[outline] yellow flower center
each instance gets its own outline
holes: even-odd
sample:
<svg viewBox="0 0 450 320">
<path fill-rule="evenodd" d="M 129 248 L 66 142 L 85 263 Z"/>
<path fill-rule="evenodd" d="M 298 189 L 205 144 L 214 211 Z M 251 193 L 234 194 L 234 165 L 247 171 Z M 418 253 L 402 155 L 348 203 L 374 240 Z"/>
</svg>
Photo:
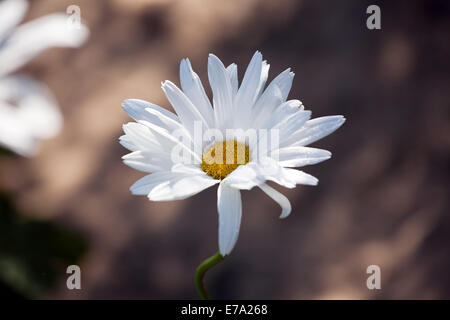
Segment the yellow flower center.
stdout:
<svg viewBox="0 0 450 320">
<path fill-rule="evenodd" d="M 250 156 L 249 147 L 244 143 L 233 140 L 227 140 L 229 141 L 217 142 L 203 154 L 201 168 L 205 172 L 210 176 L 216 179 L 223 179 L 239 166 L 248 163 Z"/>
</svg>

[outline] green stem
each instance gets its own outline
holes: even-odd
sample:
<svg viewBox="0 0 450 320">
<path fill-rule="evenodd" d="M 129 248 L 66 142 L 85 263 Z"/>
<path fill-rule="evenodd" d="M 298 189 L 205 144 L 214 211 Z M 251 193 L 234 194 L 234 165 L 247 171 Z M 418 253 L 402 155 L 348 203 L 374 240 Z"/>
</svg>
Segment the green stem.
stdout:
<svg viewBox="0 0 450 320">
<path fill-rule="evenodd" d="M 218 252 L 212 256 L 208 258 L 200 264 L 196 271 L 195 278 L 195 282 L 198 293 L 200 295 L 201 299 L 206 300 L 210 299 L 210 298 L 205 287 L 204 280 L 204 276 L 207 271 L 214 266 L 223 260 L 225 258 L 219 253 L 221 252 Z"/>
</svg>

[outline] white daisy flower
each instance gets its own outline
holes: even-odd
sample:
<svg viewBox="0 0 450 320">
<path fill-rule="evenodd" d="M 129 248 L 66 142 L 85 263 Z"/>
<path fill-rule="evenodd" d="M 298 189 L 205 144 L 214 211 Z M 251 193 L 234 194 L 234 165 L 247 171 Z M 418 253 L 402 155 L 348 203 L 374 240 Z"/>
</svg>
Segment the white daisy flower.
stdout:
<svg viewBox="0 0 450 320">
<path fill-rule="evenodd" d="M 136 99 L 124 100 L 123 108 L 136 121 L 123 125 L 125 135 L 120 137 L 121 144 L 132 152 L 123 157 L 124 163 L 132 168 L 149 173 L 131 186 L 131 193 L 137 195 L 147 195 L 150 200 L 161 201 L 184 199 L 219 183 L 217 201 L 219 220 L 219 251 L 223 257 L 232 251 L 238 237 L 242 214 L 241 189 L 249 190 L 257 186 L 282 207 L 280 219 L 287 217 L 291 211 L 291 205 L 287 198 L 265 182 L 272 181 L 288 188 L 294 188 L 297 184 L 316 185 L 318 180 L 309 174 L 292 168 L 319 163 L 331 157 L 331 152 L 306 146 L 330 134 L 345 122 L 344 116 L 328 116 L 310 120 L 311 112 L 305 109 L 299 100 L 286 100 L 292 85 L 294 73 L 287 69 L 279 75 L 264 89 L 270 66 L 263 60 L 260 52 L 255 52 L 239 87 L 238 82 L 237 67 L 235 63 L 227 67 L 214 55 L 210 54 L 208 61 L 208 76 L 213 95 L 213 104 L 208 98 L 198 76 L 193 70 L 188 59 L 182 60 L 180 68 L 181 90 L 170 81 L 163 82 L 162 87 L 176 114 L 154 104 Z M 268 132 L 271 140 L 269 144 L 259 132 Z M 180 151 L 190 156 L 181 160 L 176 155 Z"/>
<path fill-rule="evenodd" d="M 62 124 L 62 117 L 57 104 L 49 90 L 42 84 L 27 76 L 10 74 L 47 49 L 53 47 L 78 47 L 87 39 L 89 31 L 83 24 L 78 30 L 69 28 L 67 22 L 68 16 L 62 13 L 51 14 L 21 25 L 17 26 L 23 18 L 28 8 L 28 3 L 24 0 L 5 0 L 0 2 L 0 145 L 22 155 L 29 156 L 33 155 L 37 152 L 38 144 L 40 139 L 52 137 L 60 131 Z"/>
</svg>

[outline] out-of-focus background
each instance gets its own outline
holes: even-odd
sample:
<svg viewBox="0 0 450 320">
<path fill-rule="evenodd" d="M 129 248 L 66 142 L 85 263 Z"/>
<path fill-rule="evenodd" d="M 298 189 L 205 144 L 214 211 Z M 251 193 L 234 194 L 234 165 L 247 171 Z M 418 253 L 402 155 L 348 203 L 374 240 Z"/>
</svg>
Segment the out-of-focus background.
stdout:
<svg viewBox="0 0 450 320">
<path fill-rule="evenodd" d="M 26 21 L 51 12 L 65 12 L 68 5 L 77 4 L 92 33 L 88 42 L 79 49 L 52 49 L 31 62 L 23 69 L 49 86 L 57 98 L 65 118 L 65 127 L 58 137 L 43 142 L 40 155 L 30 159 L 4 153 L 0 154 L 0 294 L 12 297 L 74 299 L 123 298 L 197 298 L 192 277 L 199 262 L 217 251 L 216 187 L 186 200 L 158 203 L 129 194 L 129 185 L 144 175 L 122 164 L 121 157 L 128 152 L 118 144 L 122 124 L 131 120 L 119 106 L 125 98 L 140 98 L 171 108 L 160 88 L 161 81 L 168 79 L 178 83 L 178 66 L 181 59 L 188 56 L 207 87 L 207 54 L 213 52 L 227 64 L 237 62 L 240 79 L 254 51 L 259 49 L 271 65 L 270 79 L 290 66 L 296 74 L 290 98 L 299 98 L 315 116 L 344 114 L 348 121 L 335 133 L 313 145 L 332 151 L 333 158 L 304 170 L 320 179 L 318 187 L 301 186 L 283 192 L 291 201 L 294 210 L 287 220 L 278 220 L 279 206 L 258 190 L 243 192 L 243 219 L 239 240 L 231 255 L 206 276 L 212 297 L 238 299 L 353 299 L 450 298 L 450 267 L 449 164 L 450 152 L 449 1 L 357 1 L 231 0 L 227 1 L 171 0 L 44 0 L 32 2 Z M 65 268 L 70 264 L 79 264 L 82 271 L 82 290 L 67 290 Z M 366 9 L 371 3 L 381 6 L 381 30 L 368 30 Z M 381 290 L 368 290 L 366 267 L 373 264 L 381 267 Z"/>
</svg>

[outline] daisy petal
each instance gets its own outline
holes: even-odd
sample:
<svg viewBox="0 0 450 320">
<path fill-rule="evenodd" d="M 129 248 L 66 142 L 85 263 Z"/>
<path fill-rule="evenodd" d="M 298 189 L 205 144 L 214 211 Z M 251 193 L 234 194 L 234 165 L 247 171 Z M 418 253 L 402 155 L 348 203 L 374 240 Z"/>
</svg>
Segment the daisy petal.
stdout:
<svg viewBox="0 0 450 320">
<path fill-rule="evenodd" d="M 311 110 L 302 110 L 298 111 L 291 116 L 285 118 L 285 120 L 272 127 L 272 130 L 279 130 L 279 140 L 280 146 L 285 144 L 283 142 L 291 138 L 294 133 L 300 128 L 310 119 L 311 115 Z"/>
<path fill-rule="evenodd" d="M 122 157 L 124 163 L 130 167 L 139 171 L 147 172 L 147 173 L 159 171 L 169 171 L 173 163 L 169 155 L 168 154 L 158 153 L 146 151 L 142 151 L 138 150 L 128 154 Z"/>
<path fill-rule="evenodd" d="M 242 204 L 240 191 L 229 186 L 224 183 L 220 183 L 218 190 L 218 199 L 219 229 L 219 250 L 222 256 L 228 255 L 231 252 L 235 245 L 239 234 L 242 212 Z"/>
<path fill-rule="evenodd" d="M 242 189 L 249 190 L 258 185 L 265 182 L 265 178 L 261 173 L 263 170 L 260 164 L 255 162 L 251 162 L 244 165 L 242 165 L 237 168 L 224 179 L 224 180 L 228 186 L 238 189 Z"/>
<path fill-rule="evenodd" d="M 13 75 L 0 79 L 0 100 L 9 101 L 14 101 L 18 104 L 14 108 L 15 113 L 30 132 L 38 138 L 49 138 L 54 136 L 60 132 L 63 122 L 62 116 L 59 110 L 58 104 L 48 88 L 43 84 L 28 76 L 22 75 Z"/>
<path fill-rule="evenodd" d="M 299 183 L 309 184 L 313 182 L 307 180 L 307 177 L 303 176 L 301 171 L 282 167 L 278 162 L 271 158 L 267 157 L 261 157 L 256 167 L 251 167 L 248 169 L 253 169 L 253 176 L 250 172 L 245 175 L 245 171 L 236 173 L 235 177 L 229 179 L 229 184 L 240 189 L 250 189 L 263 183 L 267 180 L 272 181 L 287 188 L 294 188 Z M 315 179 L 314 177 L 304 174 L 310 178 Z M 292 174 L 289 170 L 297 171 Z M 238 167 L 235 171 L 239 171 Z"/>
<path fill-rule="evenodd" d="M 180 163 L 176 163 L 171 167 L 170 171 L 180 173 L 189 174 L 204 175 L 205 173 L 199 166 L 195 165 L 186 164 Z"/>
<path fill-rule="evenodd" d="M 156 173 L 149 174 L 138 180 L 130 187 L 130 190 L 133 195 L 148 195 L 152 189 L 156 187 L 156 186 L 176 177 L 176 175 L 170 172 L 154 172 Z"/>
<path fill-rule="evenodd" d="M 232 94 L 234 100 L 238 90 L 238 77 L 237 66 L 235 63 L 231 63 L 226 69 L 228 75 L 230 79 L 231 89 L 232 87 Z"/>
<path fill-rule="evenodd" d="M 23 18 L 27 10 L 28 6 L 28 2 L 24 0 L 7 0 L 0 2 L 0 40 L 8 36 L 8 34 Z"/>
<path fill-rule="evenodd" d="M 262 63 L 260 79 L 259 84 L 256 95 L 256 99 L 254 100 L 257 100 L 263 91 L 264 89 L 264 87 L 268 78 L 269 71 L 270 67 L 270 63 L 269 65 L 265 59 Z"/>
<path fill-rule="evenodd" d="M 164 108 L 149 102 L 143 100 L 137 99 L 128 99 L 123 101 L 122 105 L 124 109 L 130 116 L 136 120 L 144 120 L 146 119 L 141 117 L 145 116 L 145 111 L 149 109 L 152 111 L 156 111 L 162 114 L 166 117 L 174 121 L 179 122 L 177 115 Z"/>
<path fill-rule="evenodd" d="M 161 171 L 145 176 L 137 181 L 129 188 L 133 195 L 148 195 L 149 199 L 153 201 L 162 201 L 179 200 L 184 199 L 197 193 L 219 182 L 205 175 L 201 176 L 197 175 L 189 175 L 168 171 Z"/>
<path fill-rule="evenodd" d="M 345 122 L 345 117 L 338 115 L 336 116 L 328 116 L 316 118 L 308 121 L 305 124 L 301 129 L 292 134 L 290 138 L 283 142 L 282 141 L 282 146 L 303 146 L 308 145 L 330 134 L 336 130 Z"/>
<path fill-rule="evenodd" d="M 2 129 L 0 135 L 0 143 L 17 153 L 26 156 L 31 156 L 36 154 L 40 139 L 53 137 L 60 132 L 62 126 L 63 120 L 57 104 L 53 96 L 46 86 L 29 77 L 21 75 L 14 75 L 0 78 L 0 126 Z M 11 105 L 9 101 L 13 101 L 16 105 Z"/>
<path fill-rule="evenodd" d="M 266 128 L 270 129 L 285 121 L 299 111 L 302 111 L 301 107 L 303 106 L 300 100 L 289 100 L 279 105 L 275 110 L 271 116 L 270 119 L 265 125 Z"/>
<path fill-rule="evenodd" d="M 153 123 L 169 131 L 171 131 L 184 128 L 179 122 L 178 117 L 169 111 L 161 107 L 142 100 L 134 99 L 126 99 L 122 104 L 122 106 L 127 113 L 136 121 L 143 121 Z"/>
<path fill-rule="evenodd" d="M 186 139 L 179 140 L 168 131 L 151 123 L 147 122 L 146 124 L 132 122 L 122 126 L 127 138 L 120 137 L 120 142 L 123 146 L 132 151 L 140 150 L 153 153 L 160 153 L 171 157 L 175 147 L 179 147 L 180 152 L 186 152 L 186 156 L 193 157 L 185 160 L 193 160 L 197 162 L 201 160 L 199 156 L 189 147 L 189 143 L 184 143 Z M 184 161 L 183 157 L 180 161 Z"/>
<path fill-rule="evenodd" d="M 125 144 L 125 147 L 132 151 L 138 150 L 164 153 L 167 152 L 162 143 L 148 127 L 142 124 L 138 123 L 131 122 L 123 125 L 123 129 L 125 133 L 125 138 L 123 135 L 120 139 L 120 143 Z M 171 144 L 166 147 L 171 148 L 173 144 Z"/>
<path fill-rule="evenodd" d="M 253 107 L 252 110 L 252 115 L 249 120 L 250 120 L 249 126 L 255 128 L 259 128 L 263 127 L 269 121 L 273 115 L 274 110 L 283 102 L 281 92 L 278 86 L 274 85 L 267 89 L 261 96 Z"/>
<path fill-rule="evenodd" d="M 283 167 L 275 160 L 269 157 L 261 156 L 258 160 L 258 162 L 250 162 L 245 165 L 241 165 L 226 177 L 223 181 L 233 188 L 249 190 L 263 183 L 267 180 L 270 180 L 290 188 L 296 187 L 292 180 L 286 178 L 283 173 Z"/>
<path fill-rule="evenodd" d="M 273 159 L 277 160 L 281 166 L 288 167 L 298 167 L 315 164 L 326 160 L 330 158 L 331 154 L 329 151 L 321 149 L 305 147 L 286 147 L 272 151 L 271 155 Z"/>
<path fill-rule="evenodd" d="M 305 185 L 309 185 L 314 186 L 318 184 L 318 179 L 311 175 L 299 170 L 288 168 L 283 168 L 283 174 L 295 185 L 300 184 Z"/>
<path fill-rule="evenodd" d="M 260 52 L 256 51 L 251 60 L 245 72 L 244 77 L 236 95 L 235 101 L 236 111 L 240 113 L 240 117 L 243 121 L 250 119 L 251 110 L 254 104 L 258 97 L 260 91 L 262 79 L 262 73 L 263 65 L 262 56 Z"/>
<path fill-rule="evenodd" d="M 119 143 L 125 148 L 133 152 L 138 150 L 139 148 L 134 144 L 129 136 L 125 134 L 119 137 Z"/>
<path fill-rule="evenodd" d="M 210 53 L 208 60 L 208 76 L 213 95 L 214 112 L 215 116 L 216 125 L 219 129 L 226 128 L 230 128 L 228 121 L 233 112 L 234 107 L 232 89 L 230 79 L 226 70 L 222 62 L 214 55 Z"/>
<path fill-rule="evenodd" d="M 199 77 L 193 70 L 189 59 L 182 59 L 180 66 L 180 79 L 181 87 L 183 91 L 193 104 L 199 111 L 202 115 L 206 122 L 209 128 L 214 126 L 214 116 L 213 109 L 204 89 L 201 81 Z"/>
<path fill-rule="evenodd" d="M 278 77 L 274 78 L 267 88 L 266 90 L 267 90 L 272 86 L 277 86 L 281 89 L 282 97 L 283 103 L 287 98 L 292 86 L 293 79 L 295 74 L 293 72 L 292 73 L 290 68 L 288 68 L 277 76 Z"/>
<path fill-rule="evenodd" d="M 185 175 L 175 172 L 176 177 L 173 178 L 158 185 L 151 190 L 148 197 L 151 201 L 165 201 L 180 200 L 185 199 L 202 191 L 218 183 L 219 181 L 211 178 L 205 174 L 203 175 Z"/>
<path fill-rule="evenodd" d="M 14 113 L 9 110 L 9 106 L 4 104 L 0 101 L 0 112 L 3 114 L 0 118 L 0 145 L 18 154 L 25 156 L 33 156 L 37 153 L 38 149 L 38 140 L 31 134 L 21 125 L 20 126 L 20 121 Z"/>
<path fill-rule="evenodd" d="M 166 81 L 162 84 L 162 88 L 166 95 L 169 101 L 175 110 L 181 122 L 191 135 L 192 138 L 194 135 L 194 129 L 196 121 L 200 121 L 204 129 L 208 127 L 207 123 L 205 119 L 199 111 L 192 103 L 188 97 L 174 84 L 170 81 Z"/>
<path fill-rule="evenodd" d="M 258 186 L 261 190 L 265 192 L 269 197 L 279 204 L 282 210 L 280 217 L 281 218 L 286 218 L 291 212 L 291 205 L 288 199 L 282 194 L 273 188 L 268 185 L 264 183 Z"/>
<path fill-rule="evenodd" d="M 175 150 L 172 149 L 177 146 L 182 150 L 186 152 L 194 158 L 192 159 L 186 159 L 189 161 L 193 160 L 195 164 L 196 163 L 201 163 L 201 156 L 195 152 L 202 149 L 195 148 L 197 147 L 192 148 L 192 146 L 188 140 L 188 137 L 184 137 L 183 132 L 177 132 L 181 136 L 174 135 L 170 132 L 160 127 L 155 125 L 152 123 L 146 122 L 145 125 L 150 128 L 157 137 L 159 141 L 163 141 L 165 146 L 165 151 L 171 153 Z M 171 145 L 171 147 L 167 146 Z"/>
<path fill-rule="evenodd" d="M 263 64 L 261 52 L 256 51 L 251 60 L 247 68 L 243 78 L 242 83 L 238 91 L 236 98 L 236 104 L 239 108 L 243 108 L 247 106 L 251 107 L 256 102 L 257 94 L 261 86 L 261 76 Z"/>
<path fill-rule="evenodd" d="M 16 28 L 12 34 L 8 37 L 0 51 L 0 61 L 3 61 L 0 65 L 0 74 L 6 74 L 17 69 L 47 49 L 53 47 L 78 47 L 87 39 L 89 32 L 86 26 L 81 25 L 81 29 L 69 28 L 67 24 L 67 15 L 63 14 L 51 14 L 24 24 Z"/>
</svg>

